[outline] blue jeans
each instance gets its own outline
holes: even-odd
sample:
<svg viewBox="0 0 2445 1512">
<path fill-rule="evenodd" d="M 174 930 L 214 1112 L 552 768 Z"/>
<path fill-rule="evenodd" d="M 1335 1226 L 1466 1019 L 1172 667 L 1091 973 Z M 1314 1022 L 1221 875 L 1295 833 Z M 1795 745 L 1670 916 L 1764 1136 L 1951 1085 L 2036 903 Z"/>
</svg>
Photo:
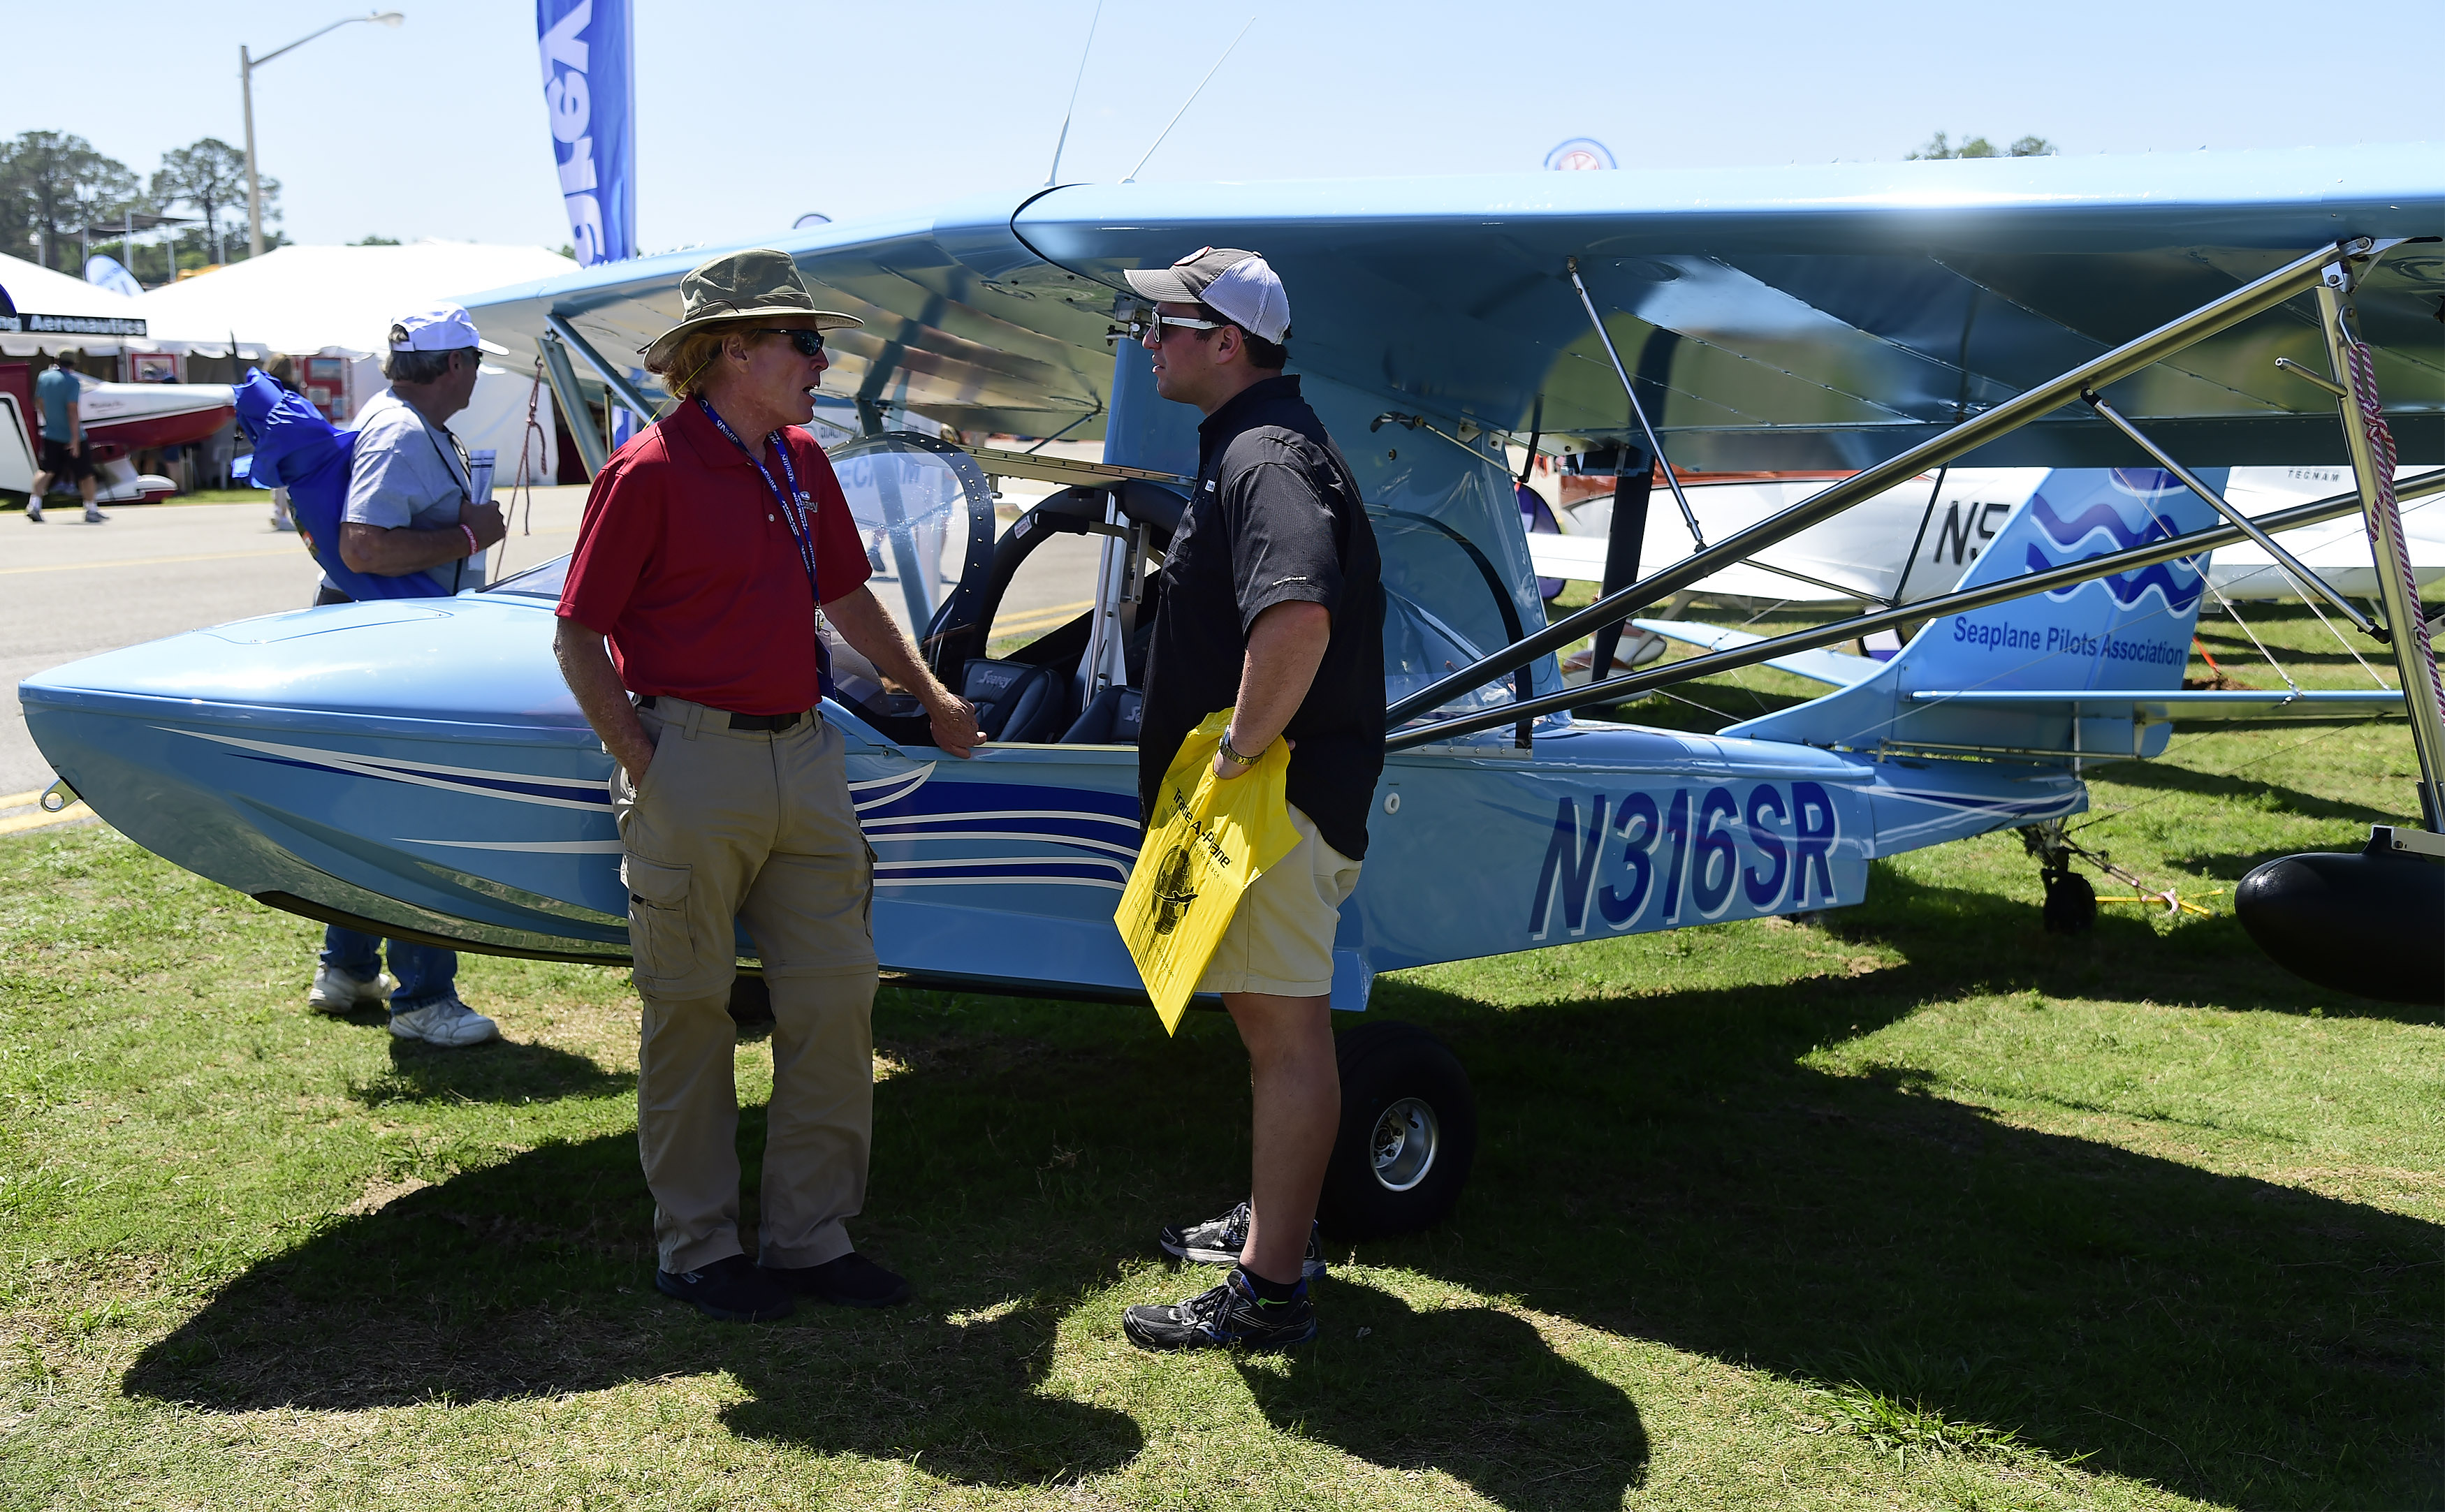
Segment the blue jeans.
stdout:
<svg viewBox="0 0 2445 1512">
<path fill-rule="evenodd" d="M 319 962 L 361 981 L 373 980 L 382 970 L 382 947 L 387 943 L 389 969 L 401 983 L 389 1001 L 392 1013 L 410 1011 L 454 995 L 457 955 L 453 950 L 395 940 L 385 941 L 374 935 L 327 924 L 326 940 Z"/>
</svg>

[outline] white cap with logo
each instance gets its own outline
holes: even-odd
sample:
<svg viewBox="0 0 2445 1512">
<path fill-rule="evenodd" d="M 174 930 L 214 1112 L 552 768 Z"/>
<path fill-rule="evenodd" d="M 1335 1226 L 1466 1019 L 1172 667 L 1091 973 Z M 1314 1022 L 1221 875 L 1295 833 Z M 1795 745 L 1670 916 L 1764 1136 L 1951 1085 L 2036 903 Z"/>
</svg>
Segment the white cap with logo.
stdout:
<svg viewBox="0 0 2445 1512">
<path fill-rule="evenodd" d="M 1289 332 L 1291 322 L 1287 294 L 1280 280 L 1262 256 L 1248 251 L 1204 247 L 1180 259 L 1167 269 L 1126 271 L 1124 275 L 1134 291 L 1156 302 L 1203 303 L 1265 341 L 1281 343 Z"/>
<path fill-rule="evenodd" d="M 495 355 L 506 353 L 506 348 L 482 339 L 465 308 L 455 306 L 439 306 L 402 315 L 389 329 L 389 349 L 393 352 L 462 350 L 472 346 Z"/>
</svg>

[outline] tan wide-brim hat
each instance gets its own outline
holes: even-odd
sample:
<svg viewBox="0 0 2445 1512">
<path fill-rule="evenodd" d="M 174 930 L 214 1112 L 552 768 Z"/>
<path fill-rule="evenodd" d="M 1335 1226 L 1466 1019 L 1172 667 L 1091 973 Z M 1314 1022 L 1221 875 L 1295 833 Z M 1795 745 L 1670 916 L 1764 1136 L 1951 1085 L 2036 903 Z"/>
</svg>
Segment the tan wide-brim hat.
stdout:
<svg viewBox="0 0 2445 1512">
<path fill-rule="evenodd" d="M 712 326 L 756 318 L 784 318 L 802 323 L 811 320 L 818 331 L 859 327 L 864 322 L 847 313 L 818 308 L 789 254 L 775 249 L 762 248 L 720 255 L 695 268 L 681 279 L 682 320 L 641 350 L 646 365 L 651 369 L 687 335 Z"/>
</svg>

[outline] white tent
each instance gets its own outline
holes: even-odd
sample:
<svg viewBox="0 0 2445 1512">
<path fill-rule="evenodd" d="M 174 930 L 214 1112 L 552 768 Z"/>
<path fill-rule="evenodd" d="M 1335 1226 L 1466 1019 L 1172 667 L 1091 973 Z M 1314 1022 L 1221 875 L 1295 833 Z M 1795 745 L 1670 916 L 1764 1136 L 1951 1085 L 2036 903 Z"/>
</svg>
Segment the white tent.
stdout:
<svg viewBox="0 0 2445 1512">
<path fill-rule="evenodd" d="M 388 327 L 402 313 L 439 304 L 461 303 L 470 294 L 575 271 L 575 261 L 540 248 L 429 241 L 400 247 L 288 247 L 151 291 L 125 303 L 160 331 L 233 333 L 241 344 L 301 358 L 319 356 L 347 360 L 345 413 L 352 415 L 383 389 L 379 358 L 386 348 Z M 513 372 L 487 363 L 468 410 L 451 421 L 451 428 L 469 448 L 492 448 L 499 454 L 496 476 L 503 487 L 514 481 L 531 400 L 541 429 L 541 458 L 527 445 L 531 476 L 549 482 L 556 464 L 551 398 L 529 372 Z"/>
<path fill-rule="evenodd" d="M 20 313 L 85 317 L 146 319 L 147 315 L 133 299 L 32 262 L 0 253 L 0 290 L 5 290 L 9 305 Z M 17 358 L 69 347 L 95 353 L 116 353 L 123 347 L 142 351 L 184 351 L 196 345 L 166 334 L 153 322 L 150 335 L 143 337 L 0 330 L 0 353 Z M 212 345 L 212 355 L 222 355 L 228 346 L 226 331 Z"/>
</svg>

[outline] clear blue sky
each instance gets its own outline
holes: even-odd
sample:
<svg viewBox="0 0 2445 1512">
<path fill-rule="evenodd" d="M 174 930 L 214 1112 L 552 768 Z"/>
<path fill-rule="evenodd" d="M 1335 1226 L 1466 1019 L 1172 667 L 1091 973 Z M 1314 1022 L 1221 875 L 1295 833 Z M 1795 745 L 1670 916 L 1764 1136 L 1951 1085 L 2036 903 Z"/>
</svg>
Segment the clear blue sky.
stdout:
<svg viewBox="0 0 2445 1512">
<path fill-rule="evenodd" d="M 1564 137 L 1597 137 L 1630 168 L 1899 159 L 1937 128 L 2004 140 L 2035 132 L 2078 154 L 2412 141 L 2435 138 L 2435 49 L 2373 10 L 2358 25 L 2260 0 L 2135 0 L 2106 8 L 1773 0 L 1671 6 L 1106 2 L 1063 177 L 1111 181 L 1123 176 L 1247 15 L 1258 25 L 1145 172 L 1147 179 L 1257 178 L 1529 169 Z M 647 250 L 755 237 L 813 209 L 841 218 L 1042 181 L 1094 0 L 851 5 L 637 0 L 642 245 Z M 379 234 L 560 245 L 569 238 L 553 179 L 531 7 L 516 0 L 385 0 L 408 15 L 401 28 L 346 26 L 257 73 L 257 134 L 265 172 L 282 180 L 289 235 L 311 243 Z M 0 93 L 0 132 L 71 130 L 147 175 L 162 150 L 209 135 L 242 142 L 236 48 L 271 49 L 364 5 L 335 0 L 256 0 L 246 6 L 116 0 L 116 4 L 12 7 L 10 87 Z M 41 58 L 61 60 L 54 91 L 44 88 Z"/>
</svg>

